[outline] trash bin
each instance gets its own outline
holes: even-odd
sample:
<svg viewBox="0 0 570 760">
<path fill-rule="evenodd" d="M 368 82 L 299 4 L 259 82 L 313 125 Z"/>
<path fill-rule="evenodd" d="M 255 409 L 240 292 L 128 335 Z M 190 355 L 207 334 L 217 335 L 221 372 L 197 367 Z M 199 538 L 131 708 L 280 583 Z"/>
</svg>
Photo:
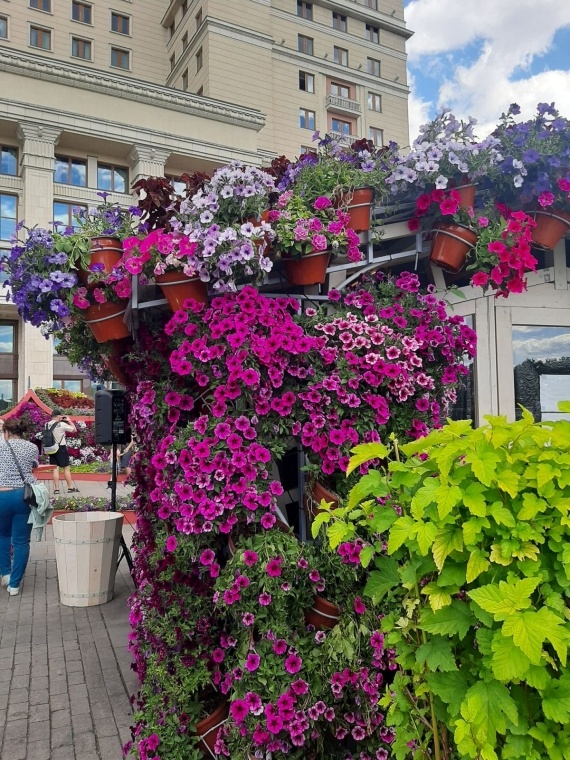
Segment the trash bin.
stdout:
<svg viewBox="0 0 570 760">
<path fill-rule="evenodd" d="M 123 513 L 111 512 L 77 512 L 54 516 L 52 523 L 55 542 L 56 561 L 61 603 L 68 606 L 87 607 L 105 603 L 113 599 L 113 594 L 123 520 Z"/>
</svg>

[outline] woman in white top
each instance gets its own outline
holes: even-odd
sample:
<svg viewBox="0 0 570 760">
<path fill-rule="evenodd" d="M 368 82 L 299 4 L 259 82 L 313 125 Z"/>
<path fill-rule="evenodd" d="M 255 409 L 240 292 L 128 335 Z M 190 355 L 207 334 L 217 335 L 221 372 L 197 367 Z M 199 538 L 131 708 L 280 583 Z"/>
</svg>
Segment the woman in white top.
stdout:
<svg viewBox="0 0 570 760">
<path fill-rule="evenodd" d="M 76 428 L 69 418 L 63 414 L 62 410 L 57 408 L 52 411 L 52 416 L 51 421 L 46 424 L 46 427 L 53 429 L 53 435 L 60 448 L 53 454 L 49 454 L 49 460 L 51 465 L 56 465 L 53 471 L 54 493 L 56 496 L 60 494 L 59 487 L 59 468 L 62 468 L 64 477 L 68 487 L 68 493 L 79 493 L 79 490 L 74 483 L 71 476 L 70 459 L 66 443 L 66 434 L 76 432 Z"/>
<path fill-rule="evenodd" d="M 23 500 L 25 483 L 35 483 L 36 480 L 31 471 L 37 466 L 38 450 L 34 444 L 21 438 L 25 432 L 25 427 L 21 420 L 11 418 L 5 421 L 0 420 L 0 430 L 4 431 L 0 438 L 0 564 L 1 586 L 7 586 L 9 595 L 18 595 L 29 557 L 32 524 L 27 522 L 30 516 L 30 508 Z"/>
</svg>

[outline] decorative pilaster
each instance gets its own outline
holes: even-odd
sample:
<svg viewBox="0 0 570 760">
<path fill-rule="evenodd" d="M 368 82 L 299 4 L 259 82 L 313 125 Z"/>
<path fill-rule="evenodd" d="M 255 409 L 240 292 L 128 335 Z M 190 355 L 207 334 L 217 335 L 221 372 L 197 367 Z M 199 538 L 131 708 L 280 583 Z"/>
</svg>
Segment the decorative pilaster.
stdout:
<svg viewBox="0 0 570 760">
<path fill-rule="evenodd" d="M 129 154 L 129 159 L 131 166 L 132 185 L 140 179 L 149 176 L 160 177 L 164 176 L 166 162 L 171 154 L 171 151 L 160 148 L 144 145 L 134 144 Z"/>
<path fill-rule="evenodd" d="M 35 225 L 47 228 L 53 219 L 53 183 L 55 150 L 61 130 L 38 123 L 22 121 L 18 125 L 17 134 L 20 141 L 21 173 L 23 184 L 23 194 L 20 200 L 19 216 L 29 228 Z M 23 323 L 19 349 L 20 354 L 18 392 L 20 398 L 29 387 L 50 387 L 53 382 L 53 350 L 52 341 L 44 338 L 38 329 Z"/>
</svg>

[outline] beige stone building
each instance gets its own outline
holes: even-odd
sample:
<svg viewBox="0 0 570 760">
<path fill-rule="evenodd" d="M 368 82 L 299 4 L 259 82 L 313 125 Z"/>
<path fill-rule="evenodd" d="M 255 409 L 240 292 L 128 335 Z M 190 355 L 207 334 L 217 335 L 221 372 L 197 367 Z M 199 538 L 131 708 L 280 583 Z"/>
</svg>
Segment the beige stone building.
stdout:
<svg viewBox="0 0 570 760">
<path fill-rule="evenodd" d="M 53 220 L 70 222 L 74 206 L 96 206 L 100 190 L 111 192 L 110 201 L 130 205 L 132 184 L 143 175 L 165 175 L 175 179 L 185 171 L 208 171 L 235 158 L 259 167 L 281 153 L 293 157 L 310 147 L 314 130 L 339 132 L 349 140 L 365 136 L 380 145 L 390 140 L 408 144 L 407 96 L 405 44 L 410 35 L 403 18 L 403 0 L 79 0 L 0 0 L 0 252 L 9 250 L 9 240 L 17 221 L 45 226 Z M 20 320 L 3 292 L 0 298 L 0 407 L 22 396 L 28 387 L 52 385 L 87 390 L 90 382 L 56 354 L 51 341 Z"/>
</svg>

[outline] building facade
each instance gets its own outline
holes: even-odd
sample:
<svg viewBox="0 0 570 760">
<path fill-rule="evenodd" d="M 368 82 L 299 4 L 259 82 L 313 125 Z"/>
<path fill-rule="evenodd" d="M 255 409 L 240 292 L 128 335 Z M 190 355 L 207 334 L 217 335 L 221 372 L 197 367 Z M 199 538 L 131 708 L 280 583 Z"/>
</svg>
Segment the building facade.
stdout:
<svg viewBox="0 0 570 760">
<path fill-rule="evenodd" d="M 0 150 L 0 253 L 7 250 L 17 221 L 48 227 L 53 220 L 70 223 L 73 207 L 98 205 L 100 191 L 110 192 L 109 201 L 127 205 L 132 203 L 131 186 L 141 177 L 150 175 L 174 178 L 196 170 L 209 172 L 234 158 L 259 167 L 283 152 L 292 158 L 310 147 L 314 130 L 340 132 L 349 140 L 366 135 L 379 144 L 390 139 L 408 143 L 405 43 L 410 34 L 404 25 L 402 0 L 319 0 L 313 3 L 290 0 L 9 0 L 0 0 Z M 30 386 L 53 386 L 88 391 L 89 381 L 54 352 L 53 344 L 36 329 L 22 323 L 3 290 L 0 297 L 0 407 L 20 398 Z"/>
</svg>

